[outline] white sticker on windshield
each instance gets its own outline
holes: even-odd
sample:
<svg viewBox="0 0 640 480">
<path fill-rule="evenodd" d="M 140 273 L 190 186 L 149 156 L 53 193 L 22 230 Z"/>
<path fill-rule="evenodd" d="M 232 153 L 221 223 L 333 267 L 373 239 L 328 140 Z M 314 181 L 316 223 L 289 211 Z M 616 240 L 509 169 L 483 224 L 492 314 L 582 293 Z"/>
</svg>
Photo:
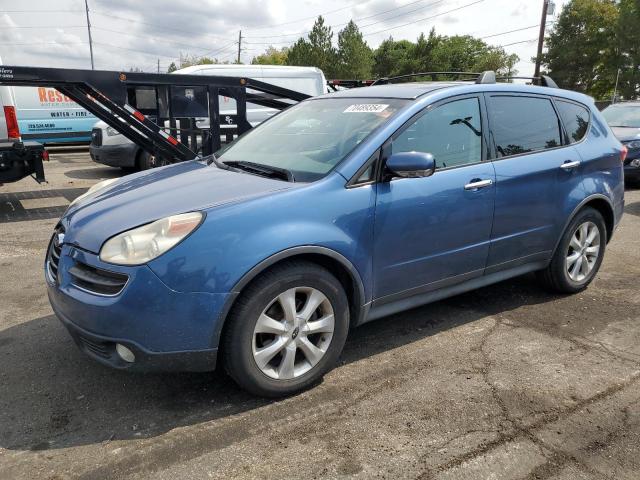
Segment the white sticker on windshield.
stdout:
<svg viewBox="0 0 640 480">
<path fill-rule="evenodd" d="M 379 113 L 385 110 L 389 105 L 387 104 L 354 104 L 346 108 L 343 113 Z"/>
</svg>

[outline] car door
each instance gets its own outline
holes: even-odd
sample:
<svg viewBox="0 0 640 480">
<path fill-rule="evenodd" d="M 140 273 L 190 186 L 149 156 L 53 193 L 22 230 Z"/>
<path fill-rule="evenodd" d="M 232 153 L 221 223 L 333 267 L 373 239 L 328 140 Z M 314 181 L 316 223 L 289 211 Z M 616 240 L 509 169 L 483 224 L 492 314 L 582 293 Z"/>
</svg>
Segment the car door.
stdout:
<svg viewBox="0 0 640 480">
<path fill-rule="evenodd" d="M 492 164 L 486 161 L 485 112 L 480 96 L 473 95 L 451 99 L 429 107 L 404 125 L 383 148 L 383 158 L 398 152 L 414 151 L 432 153 L 437 168 L 432 176 L 424 178 L 397 178 L 384 181 L 378 186 L 374 231 L 374 298 L 380 303 L 432 290 L 482 275 L 487 260 L 493 215 L 495 188 L 495 176 Z"/>
<path fill-rule="evenodd" d="M 564 221 L 564 199 L 581 180 L 581 160 L 576 148 L 564 144 L 562 127 L 551 98 L 542 95 L 497 93 L 486 95 L 492 143 L 495 149 L 496 197 L 493 231 L 486 274 L 524 264 L 538 261 L 543 262 L 551 256 Z"/>
</svg>

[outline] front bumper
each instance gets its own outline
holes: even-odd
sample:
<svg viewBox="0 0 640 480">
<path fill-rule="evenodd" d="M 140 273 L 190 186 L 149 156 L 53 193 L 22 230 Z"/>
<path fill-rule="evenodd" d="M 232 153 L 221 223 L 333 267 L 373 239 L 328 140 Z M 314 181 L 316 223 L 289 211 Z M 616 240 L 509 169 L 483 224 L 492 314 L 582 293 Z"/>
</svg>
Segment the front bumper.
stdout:
<svg viewBox="0 0 640 480">
<path fill-rule="evenodd" d="M 160 371 L 210 371 L 216 369 L 217 349 L 198 351 L 170 352 L 155 352 L 149 351 L 137 344 L 125 339 L 115 338 L 95 334 L 81 328 L 54 307 L 54 313 L 67 329 L 79 349 L 96 361 L 104 365 L 118 369 L 143 372 Z M 135 356 L 135 361 L 130 363 L 122 359 L 116 351 L 116 344 L 125 345 Z"/>
<path fill-rule="evenodd" d="M 105 145 L 97 146 L 93 144 L 90 145 L 90 155 L 93 161 L 109 166 L 131 168 L 136 166 L 136 158 L 139 148 L 136 144 L 130 143 L 118 145 Z"/>
<path fill-rule="evenodd" d="M 63 245 L 58 266 L 57 280 L 54 284 L 45 271 L 49 300 L 56 315 L 66 327 L 80 348 L 91 357 L 103 364 L 116 368 L 144 371 L 153 370 L 205 371 L 215 369 L 218 337 L 225 307 L 230 295 L 198 292 L 180 292 L 170 289 L 147 266 L 123 267 L 105 264 L 95 255 L 69 245 Z M 127 275 L 129 279 L 122 291 L 115 296 L 97 295 L 77 285 L 68 270 L 79 263 Z M 135 362 L 127 363 L 117 354 L 115 349 L 117 342 L 133 352 L 136 358 Z"/>
</svg>

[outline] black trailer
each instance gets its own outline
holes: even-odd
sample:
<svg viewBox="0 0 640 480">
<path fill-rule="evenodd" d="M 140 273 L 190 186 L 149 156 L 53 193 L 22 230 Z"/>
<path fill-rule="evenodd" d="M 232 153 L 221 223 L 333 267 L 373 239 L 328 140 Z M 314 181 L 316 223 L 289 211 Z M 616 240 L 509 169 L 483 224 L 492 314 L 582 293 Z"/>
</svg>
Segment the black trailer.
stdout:
<svg viewBox="0 0 640 480">
<path fill-rule="evenodd" d="M 198 75 L 164 74 L 9 66 L 0 66 L 0 85 L 15 86 L 45 86 L 55 88 L 148 152 L 165 163 L 189 160 L 210 154 L 218 150 L 222 145 L 252 128 L 247 119 L 247 103 L 281 110 L 310 97 L 305 94 L 248 78 Z M 39 180 L 44 180 L 41 161 L 30 169 L 8 160 L 0 170 L 0 182 L 14 181 L 35 172 Z M 220 96 L 234 99 L 237 106 L 235 115 L 226 115 L 221 119 L 219 100 Z M 209 126 L 199 128 L 197 124 Z"/>
</svg>

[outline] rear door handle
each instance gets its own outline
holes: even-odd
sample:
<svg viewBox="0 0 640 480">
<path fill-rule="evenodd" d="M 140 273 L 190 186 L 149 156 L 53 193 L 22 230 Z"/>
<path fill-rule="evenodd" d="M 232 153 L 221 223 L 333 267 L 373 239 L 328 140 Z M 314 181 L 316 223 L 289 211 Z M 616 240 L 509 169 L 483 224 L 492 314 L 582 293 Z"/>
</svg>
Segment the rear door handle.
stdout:
<svg viewBox="0 0 640 480">
<path fill-rule="evenodd" d="M 579 161 L 567 161 L 559 167 L 565 170 L 569 170 L 577 167 L 582 163 Z"/>
<path fill-rule="evenodd" d="M 466 190 L 476 190 L 490 186 L 493 184 L 493 180 L 489 179 L 485 179 L 487 180 L 474 180 L 464 186 L 465 191 Z"/>
</svg>

